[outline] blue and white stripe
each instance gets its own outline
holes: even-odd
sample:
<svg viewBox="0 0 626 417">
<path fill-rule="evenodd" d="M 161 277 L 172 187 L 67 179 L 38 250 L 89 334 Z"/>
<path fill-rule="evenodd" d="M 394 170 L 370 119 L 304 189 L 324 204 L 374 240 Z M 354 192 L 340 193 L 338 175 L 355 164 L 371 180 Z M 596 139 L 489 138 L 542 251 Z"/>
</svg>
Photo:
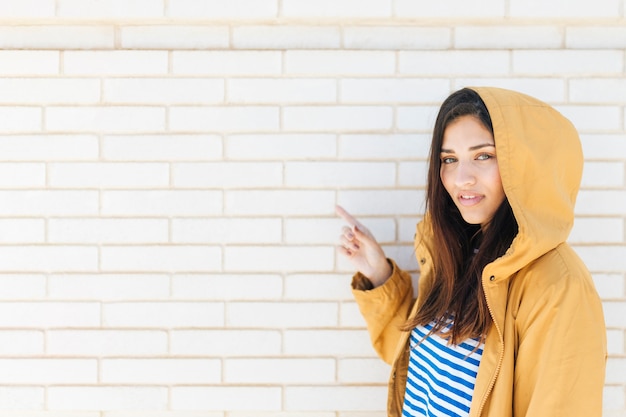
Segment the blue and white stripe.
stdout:
<svg viewBox="0 0 626 417">
<path fill-rule="evenodd" d="M 461 417 L 468 416 L 472 399 L 477 373 L 483 351 L 483 346 L 478 339 L 469 339 L 457 346 L 448 344 L 447 340 L 437 335 L 432 334 L 420 344 L 418 344 L 432 328 L 432 324 L 427 326 L 418 326 L 411 332 L 410 343 L 411 348 L 407 382 L 403 408 L 403 416 L 456 416 Z"/>
</svg>

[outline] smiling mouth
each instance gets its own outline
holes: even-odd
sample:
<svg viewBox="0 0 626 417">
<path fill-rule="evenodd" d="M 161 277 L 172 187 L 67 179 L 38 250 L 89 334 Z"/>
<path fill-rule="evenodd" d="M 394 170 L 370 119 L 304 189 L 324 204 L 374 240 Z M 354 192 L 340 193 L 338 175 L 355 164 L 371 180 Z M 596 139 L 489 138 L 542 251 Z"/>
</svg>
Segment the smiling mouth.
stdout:
<svg viewBox="0 0 626 417">
<path fill-rule="evenodd" d="M 458 199 L 461 205 L 467 206 L 471 206 L 476 204 L 480 202 L 484 197 L 480 195 L 470 195 L 460 194 Z"/>
</svg>

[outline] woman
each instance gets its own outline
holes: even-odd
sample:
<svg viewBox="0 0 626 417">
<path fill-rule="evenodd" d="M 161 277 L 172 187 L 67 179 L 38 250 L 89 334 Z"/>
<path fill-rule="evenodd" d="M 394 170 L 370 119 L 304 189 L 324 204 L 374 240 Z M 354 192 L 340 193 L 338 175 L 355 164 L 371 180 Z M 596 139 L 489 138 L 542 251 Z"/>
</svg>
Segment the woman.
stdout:
<svg viewBox="0 0 626 417">
<path fill-rule="evenodd" d="M 542 416 L 601 416 L 606 351 L 605 328 L 601 304 L 588 271 L 566 241 L 574 220 L 574 205 L 581 178 L 583 159 L 578 135 L 569 121 L 548 105 L 523 94 L 495 88 L 471 88 L 455 92 L 443 102 L 435 124 L 430 154 L 425 217 L 418 225 L 415 246 L 420 268 L 418 296 L 414 301 L 410 275 L 386 257 L 371 233 L 340 206 L 336 210 L 350 226 L 344 227 L 338 250 L 358 269 L 352 283 L 354 296 L 366 321 L 374 348 L 392 366 L 388 402 L 388 416 Z"/>
</svg>

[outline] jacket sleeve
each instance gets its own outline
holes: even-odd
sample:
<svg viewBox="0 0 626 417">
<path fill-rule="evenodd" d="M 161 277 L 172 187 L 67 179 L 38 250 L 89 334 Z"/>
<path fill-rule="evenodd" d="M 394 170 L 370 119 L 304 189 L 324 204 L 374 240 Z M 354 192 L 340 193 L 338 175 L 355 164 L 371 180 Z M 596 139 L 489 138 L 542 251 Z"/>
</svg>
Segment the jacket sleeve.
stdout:
<svg viewBox="0 0 626 417">
<path fill-rule="evenodd" d="M 400 328 L 406 321 L 413 303 L 413 293 L 411 277 L 409 273 L 398 268 L 394 261 L 389 260 L 392 266 L 392 276 L 382 285 L 374 289 L 368 278 L 359 273 L 354 276 L 352 282 L 353 294 L 367 325 L 373 347 L 381 358 L 390 365 L 393 361 L 398 341 L 402 332 Z"/>
<path fill-rule="evenodd" d="M 588 273 L 581 268 L 577 271 L 548 271 L 561 278 L 557 280 L 545 276 L 523 277 L 533 281 L 527 288 L 526 300 L 520 306 L 516 322 L 518 329 L 518 347 L 515 368 L 513 415 L 517 417 L 540 417 L 544 416 L 561 417 L 600 417 L 602 413 L 602 399 L 607 351 L 604 320 L 601 303 Z"/>
</svg>

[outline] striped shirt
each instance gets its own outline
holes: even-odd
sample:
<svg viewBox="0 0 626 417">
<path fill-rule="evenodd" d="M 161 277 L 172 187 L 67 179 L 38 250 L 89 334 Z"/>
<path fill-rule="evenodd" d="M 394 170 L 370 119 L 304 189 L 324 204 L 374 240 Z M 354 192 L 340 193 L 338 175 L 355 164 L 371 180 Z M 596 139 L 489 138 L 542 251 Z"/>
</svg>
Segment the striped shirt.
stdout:
<svg viewBox="0 0 626 417">
<path fill-rule="evenodd" d="M 403 409 L 403 416 L 468 416 L 472 399 L 477 373 L 483 350 L 483 345 L 479 339 L 468 339 L 457 346 L 447 344 L 447 340 L 437 335 L 431 335 L 418 345 L 419 341 L 432 329 L 432 324 L 425 326 L 419 326 L 412 330 L 410 341 L 410 357 Z M 479 348 L 474 350 L 479 343 Z"/>
</svg>

